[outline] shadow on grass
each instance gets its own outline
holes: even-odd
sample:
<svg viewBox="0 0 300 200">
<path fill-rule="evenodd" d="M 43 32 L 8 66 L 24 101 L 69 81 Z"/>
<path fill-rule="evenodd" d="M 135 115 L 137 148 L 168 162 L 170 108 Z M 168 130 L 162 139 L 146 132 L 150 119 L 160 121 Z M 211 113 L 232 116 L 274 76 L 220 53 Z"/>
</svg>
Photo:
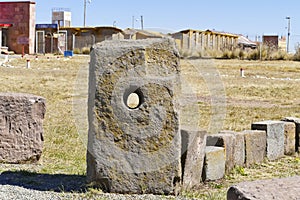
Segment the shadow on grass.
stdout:
<svg viewBox="0 0 300 200">
<path fill-rule="evenodd" d="M 53 174 L 44 174 L 36 173 L 25 171 L 5 171 L 0 174 L 0 185 L 12 185 L 34 190 L 43 191 L 67 192 L 85 192 L 87 188 L 86 183 L 86 176 L 80 175 L 75 175 Z"/>
</svg>

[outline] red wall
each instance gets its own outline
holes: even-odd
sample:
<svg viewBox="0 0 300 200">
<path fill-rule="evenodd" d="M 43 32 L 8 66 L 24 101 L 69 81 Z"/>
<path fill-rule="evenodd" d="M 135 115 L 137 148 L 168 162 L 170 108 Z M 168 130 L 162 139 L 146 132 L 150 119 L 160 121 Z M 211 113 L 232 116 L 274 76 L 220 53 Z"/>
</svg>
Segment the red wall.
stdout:
<svg viewBox="0 0 300 200">
<path fill-rule="evenodd" d="M 28 38 L 29 44 L 25 45 L 24 46 L 25 53 L 34 54 L 35 34 L 35 2 L 25 1 L 21 1 L 19 2 L 0 2 L 0 23 L 10 23 L 14 26 L 8 28 L 7 43 L 9 50 L 13 51 L 18 54 L 22 53 L 23 45 L 24 44 L 20 44 L 24 38 Z"/>
<path fill-rule="evenodd" d="M 270 36 L 264 35 L 263 38 L 263 44 L 266 45 L 271 48 L 278 48 L 278 41 L 279 39 L 277 35 L 272 36 L 271 34 Z"/>
</svg>

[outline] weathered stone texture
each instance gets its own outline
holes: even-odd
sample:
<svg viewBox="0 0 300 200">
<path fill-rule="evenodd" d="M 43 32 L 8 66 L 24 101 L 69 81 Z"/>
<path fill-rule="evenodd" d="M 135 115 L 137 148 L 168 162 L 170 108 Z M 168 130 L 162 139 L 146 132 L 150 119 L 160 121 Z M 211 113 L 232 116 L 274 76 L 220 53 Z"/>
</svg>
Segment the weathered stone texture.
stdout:
<svg viewBox="0 0 300 200">
<path fill-rule="evenodd" d="M 300 118 L 291 117 L 287 117 L 283 119 L 282 120 L 282 121 L 291 122 L 295 123 L 296 128 L 295 129 L 296 134 L 295 137 L 295 149 L 298 153 L 300 151 L 299 146 L 300 148 Z"/>
<path fill-rule="evenodd" d="M 243 182 L 229 188 L 227 192 L 227 200 L 271 200 L 269 199 L 276 200 L 295 200 L 299 199 L 300 187 L 300 179 L 299 175 L 294 177 L 278 179 L 265 180 L 261 180 L 250 182 Z"/>
<path fill-rule="evenodd" d="M 226 173 L 228 173 L 233 169 L 234 165 L 234 154 L 235 138 L 233 134 L 225 133 L 219 133 L 217 134 L 211 134 L 207 136 L 207 146 L 213 146 L 224 147 L 226 155 Z"/>
<path fill-rule="evenodd" d="M 183 179 L 182 184 L 185 189 L 189 189 L 197 185 L 201 182 L 202 176 L 203 166 L 205 153 L 206 141 L 206 136 L 207 132 L 205 131 L 199 131 L 184 129 L 185 130 L 181 130 L 182 142 L 182 159 L 183 175 Z"/>
<path fill-rule="evenodd" d="M 234 166 L 244 166 L 245 162 L 245 140 L 244 133 L 231 131 L 223 131 L 220 133 L 225 133 L 232 134 L 234 136 L 235 140 L 234 146 L 233 151 L 234 149 L 233 156 L 233 160 Z"/>
<path fill-rule="evenodd" d="M 285 136 L 284 145 L 284 151 L 285 155 L 291 155 L 295 154 L 295 147 L 296 143 L 295 142 L 296 132 L 296 128 L 295 123 L 291 122 L 284 122 L 284 138 Z"/>
<path fill-rule="evenodd" d="M 249 166 L 256 163 L 262 163 L 266 155 L 266 141 L 267 143 L 266 133 L 265 131 L 253 130 L 246 130 L 241 133 L 244 134 L 245 140 L 245 162 L 246 166 Z"/>
<path fill-rule="evenodd" d="M 179 74 L 180 70 L 179 61 L 179 54 L 172 39 L 147 39 L 145 40 L 137 40 L 105 41 L 94 46 L 91 55 L 89 82 L 89 101 L 88 105 L 89 127 L 89 133 L 87 159 L 87 177 L 89 182 L 94 182 L 106 191 L 120 193 L 143 193 L 166 194 L 174 193 L 176 186 L 181 180 L 181 142 L 179 122 L 179 107 L 176 96 L 180 91 Z M 134 92 L 139 96 L 139 104 L 134 108 L 127 106 L 127 97 Z"/>
<path fill-rule="evenodd" d="M 280 158 L 284 156 L 284 123 L 281 121 L 269 121 L 271 120 L 267 121 L 256 122 L 251 125 L 251 129 L 254 130 L 262 130 L 266 131 L 267 135 L 267 158 L 270 160 L 274 160 Z"/>
<path fill-rule="evenodd" d="M 226 156 L 225 149 L 222 147 L 211 146 L 207 146 L 205 150 L 205 159 L 203 175 L 203 180 L 217 180 L 223 178 L 225 174 L 225 168 Z"/>
<path fill-rule="evenodd" d="M 45 99 L 41 97 L 28 94 L 4 93 L 0 93 L 0 162 L 9 163 L 30 163 L 38 161 L 41 156 L 43 148 L 43 121 L 46 109 L 45 106 Z"/>
</svg>

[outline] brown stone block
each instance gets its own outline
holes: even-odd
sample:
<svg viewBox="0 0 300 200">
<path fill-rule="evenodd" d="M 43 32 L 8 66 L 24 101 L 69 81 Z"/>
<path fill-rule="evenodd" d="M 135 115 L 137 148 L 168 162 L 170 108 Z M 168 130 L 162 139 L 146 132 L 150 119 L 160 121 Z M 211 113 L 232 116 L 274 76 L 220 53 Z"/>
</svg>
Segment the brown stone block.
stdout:
<svg viewBox="0 0 300 200">
<path fill-rule="evenodd" d="M 182 158 L 183 180 L 182 182 L 184 189 L 191 189 L 191 188 L 200 184 L 202 178 L 203 166 L 205 154 L 206 140 L 206 136 L 207 132 L 206 131 L 202 131 L 183 129 L 185 130 L 181 130 L 182 146 Z"/>
<path fill-rule="evenodd" d="M 291 122 L 284 122 L 284 134 L 285 138 L 284 143 L 284 151 L 285 155 L 293 155 L 295 152 L 295 146 L 296 128 L 295 123 Z"/>
<path fill-rule="evenodd" d="M 28 94 L 0 93 L 0 158 L 0 162 L 9 163 L 29 163 L 38 161 L 41 156 L 43 147 L 43 121 L 45 113 L 45 100 L 44 98 Z"/>
<path fill-rule="evenodd" d="M 256 163 L 262 163 L 266 155 L 266 146 L 267 142 L 266 133 L 265 131 L 255 130 L 246 130 L 242 132 L 244 134 L 245 140 L 245 162 L 247 166 L 249 166 Z"/>
</svg>

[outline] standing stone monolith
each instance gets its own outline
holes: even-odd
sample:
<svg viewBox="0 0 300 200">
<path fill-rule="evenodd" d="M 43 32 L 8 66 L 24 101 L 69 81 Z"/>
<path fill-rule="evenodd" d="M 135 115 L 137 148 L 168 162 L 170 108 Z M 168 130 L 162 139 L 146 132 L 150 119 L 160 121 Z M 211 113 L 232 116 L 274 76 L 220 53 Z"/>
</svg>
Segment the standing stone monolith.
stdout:
<svg viewBox="0 0 300 200">
<path fill-rule="evenodd" d="M 45 98 L 29 94 L 13 93 L 0 93 L 0 162 L 6 163 L 35 163 L 40 159 L 43 149 L 43 121 L 46 110 L 45 103 Z"/>
<path fill-rule="evenodd" d="M 89 80 L 89 92 L 88 107 L 89 129 L 87 159 L 87 180 L 107 192 L 118 193 L 136 193 L 171 194 L 176 193 L 176 189 L 181 180 L 181 165 L 180 161 L 181 147 L 181 142 L 179 122 L 179 107 L 176 95 L 180 93 L 180 81 L 179 74 L 180 70 L 179 59 L 179 54 L 172 39 L 160 39 L 105 41 L 94 46 L 91 52 L 91 56 Z"/>
</svg>

